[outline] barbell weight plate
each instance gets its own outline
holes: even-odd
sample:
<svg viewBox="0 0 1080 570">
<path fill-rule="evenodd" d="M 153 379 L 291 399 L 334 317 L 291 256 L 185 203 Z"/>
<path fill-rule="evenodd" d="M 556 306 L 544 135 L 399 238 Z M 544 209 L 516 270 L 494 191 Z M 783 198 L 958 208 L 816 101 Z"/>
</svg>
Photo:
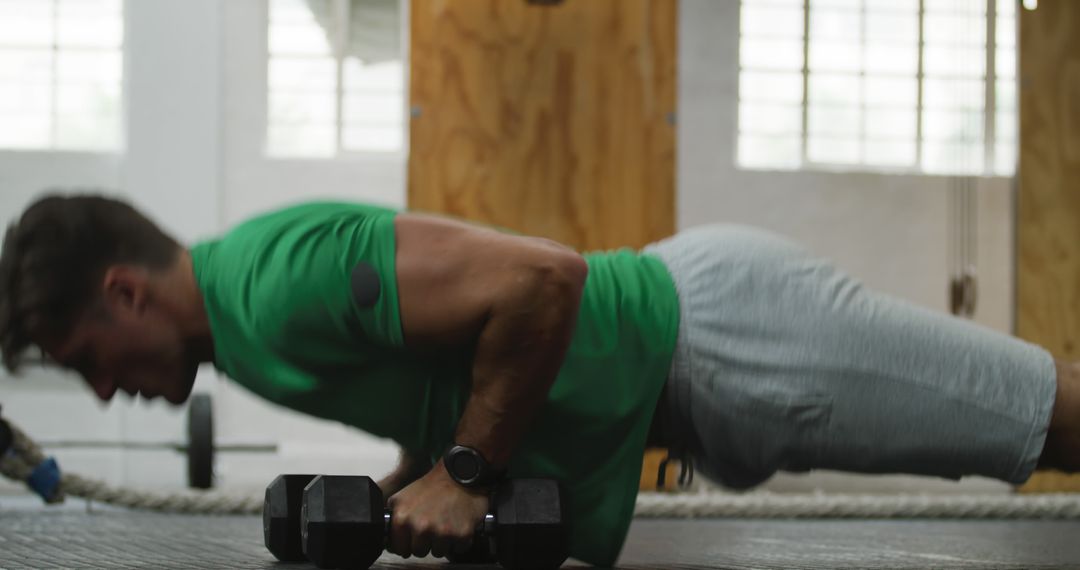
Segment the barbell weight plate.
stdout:
<svg viewBox="0 0 1080 570">
<path fill-rule="evenodd" d="M 191 397 L 188 412 L 188 441 L 187 452 L 189 487 L 197 489 L 210 489 L 213 484 L 214 446 L 212 400 L 210 394 L 196 394 Z"/>
</svg>

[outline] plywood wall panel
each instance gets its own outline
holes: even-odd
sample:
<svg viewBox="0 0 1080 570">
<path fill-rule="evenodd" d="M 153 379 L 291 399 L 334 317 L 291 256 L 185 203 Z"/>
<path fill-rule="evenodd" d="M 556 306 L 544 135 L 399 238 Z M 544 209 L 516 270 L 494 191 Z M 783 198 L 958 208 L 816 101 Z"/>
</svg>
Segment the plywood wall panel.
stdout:
<svg viewBox="0 0 1080 570">
<path fill-rule="evenodd" d="M 1080 3 L 1073 0 L 1040 0 L 1036 11 L 1020 10 L 1020 130 L 1017 215 L 1017 335 L 1045 347 L 1059 358 L 1080 359 L 1080 34 Z M 1080 491 L 1080 477 L 1038 473 L 1022 490 L 1032 492 Z"/>
<path fill-rule="evenodd" d="M 1064 0 L 1043 0 L 1034 11 L 1021 10 L 1020 59 L 1021 86 L 1020 103 L 1020 152 L 1018 214 L 1017 332 L 1021 337 L 1046 347 L 1060 357 L 1080 358 L 1080 185 L 1080 37 L 1075 32 L 1080 26 L 1080 3 Z"/>
<path fill-rule="evenodd" d="M 536 6 L 521 0 L 411 0 L 411 138 L 408 191 L 409 208 L 446 213 L 554 239 L 584 250 L 643 245 L 674 232 L 675 176 L 676 0 L 566 0 L 558 6 Z"/>
</svg>

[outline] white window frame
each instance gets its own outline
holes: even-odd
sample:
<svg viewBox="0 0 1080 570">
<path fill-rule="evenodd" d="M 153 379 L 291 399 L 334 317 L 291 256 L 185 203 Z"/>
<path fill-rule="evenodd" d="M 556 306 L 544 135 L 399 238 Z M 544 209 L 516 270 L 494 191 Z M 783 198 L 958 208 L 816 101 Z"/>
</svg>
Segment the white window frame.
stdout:
<svg viewBox="0 0 1080 570">
<path fill-rule="evenodd" d="M 127 125 L 127 116 L 129 100 L 129 80 L 127 67 L 128 49 L 128 28 L 129 24 L 127 0 L 119 0 L 119 21 L 121 33 L 121 40 L 115 48 L 106 48 L 82 46 L 74 49 L 60 45 L 56 32 L 58 24 L 57 16 L 60 0 L 45 0 L 52 5 L 52 14 L 53 40 L 47 47 L 43 46 L 36 48 L 23 46 L 27 49 L 36 49 L 49 52 L 51 56 L 49 79 L 50 88 L 49 115 L 50 119 L 49 144 L 40 146 L 8 146 L 0 145 L 0 153 L 5 154 L 22 155 L 31 154 L 114 157 L 125 155 L 128 140 Z M 115 144 L 103 147 L 70 146 L 58 144 L 58 97 L 59 85 L 57 59 L 60 53 L 66 51 L 91 52 L 99 53 L 116 51 L 120 59 L 120 80 L 117 86 L 119 95 L 116 123 Z M 20 49 L 12 44 L 2 44 L 4 49 Z"/>
<path fill-rule="evenodd" d="M 348 45 L 348 35 L 350 31 L 351 0 L 332 0 L 337 28 L 333 48 L 335 63 L 335 150 L 331 155 L 319 156 L 276 154 L 269 152 L 270 104 L 269 64 L 272 58 L 269 45 L 269 31 L 272 9 L 271 0 L 264 0 L 262 27 L 266 32 L 263 44 L 266 82 L 263 86 L 266 112 L 263 121 L 261 153 L 265 160 L 274 162 L 301 161 L 326 161 L 363 162 L 398 164 L 407 159 L 409 150 L 410 120 L 410 90 L 409 9 L 409 1 L 398 0 L 398 10 L 401 42 L 400 49 L 403 75 L 401 104 L 403 108 L 402 135 L 402 147 L 398 150 L 381 151 L 371 150 L 351 150 L 343 147 L 343 102 L 346 95 L 344 88 L 344 46 Z"/>
<path fill-rule="evenodd" d="M 810 103 L 809 99 L 811 23 L 811 0 L 802 0 L 803 19 L 802 38 L 803 65 L 799 71 L 802 81 L 801 122 L 799 135 L 799 164 L 792 168 L 751 165 L 747 166 L 740 163 L 738 156 L 740 142 L 735 145 L 735 164 L 740 170 L 757 171 L 767 170 L 808 171 L 880 172 L 899 174 L 934 175 L 948 176 L 959 175 L 970 175 L 990 177 L 1012 177 L 1000 174 L 996 164 L 997 128 L 996 86 L 998 78 L 996 66 L 997 45 L 997 0 L 985 0 L 986 40 L 985 44 L 986 72 L 981 79 L 984 83 L 983 128 L 983 168 L 978 172 L 962 173 L 958 172 L 940 173 L 925 170 L 923 166 L 923 133 L 924 51 L 925 0 L 918 0 L 918 36 L 916 46 L 918 50 L 917 68 L 915 78 L 917 83 L 915 146 L 915 158 L 911 166 L 891 166 L 868 164 L 863 162 L 849 163 L 839 163 L 811 160 L 808 150 Z M 740 61 L 739 68 L 740 81 L 744 70 L 758 71 L 753 68 L 744 68 Z M 736 130 L 737 138 L 743 134 L 740 123 Z M 865 77 L 865 71 L 860 70 L 858 77 Z M 738 98 L 738 106 L 742 104 L 741 94 Z M 865 16 L 865 3 L 860 10 Z"/>
</svg>

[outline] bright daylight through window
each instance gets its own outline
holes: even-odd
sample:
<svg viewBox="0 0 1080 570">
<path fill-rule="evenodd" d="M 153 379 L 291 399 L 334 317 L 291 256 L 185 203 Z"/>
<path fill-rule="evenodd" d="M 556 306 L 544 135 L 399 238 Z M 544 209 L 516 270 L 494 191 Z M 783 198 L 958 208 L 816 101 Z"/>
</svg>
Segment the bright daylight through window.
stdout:
<svg viewBox="0 0 1080 570">
<path fill-rule="evenodd" d="M 398 152 L 404 147 L 404 72 L 401 59 L 399 0 L 269 0 L 267 154 L 278 157 L 330 157 L 359 152 Z"/>
<path fill-rule="evenodd" d="M 123 86 L 123 0 L 0 0 L 0 149 L 38 150 L 115 151 L 121 147 Z"/>
<path fill-rule="evenodd" d="M 941 174 L 1012 175 L 1015 169 L 1017 128 L 1015 0 L 741 0 L 738 165 L 751 169 L 822 169 L 920 172 Z"/>
</svg>

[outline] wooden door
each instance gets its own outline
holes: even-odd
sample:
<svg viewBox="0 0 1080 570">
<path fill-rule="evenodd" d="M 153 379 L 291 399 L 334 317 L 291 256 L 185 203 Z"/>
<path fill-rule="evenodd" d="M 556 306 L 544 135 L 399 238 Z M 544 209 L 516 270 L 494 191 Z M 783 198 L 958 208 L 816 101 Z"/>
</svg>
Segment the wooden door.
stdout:
<svg viewBox="0 0 1080 570">
<path fill-rule="evenodd" d="M 1017 335 L 1046 348 L 1059 358 L 1080 359 L 1080 34 L 1080 3 L 1073 0 L 1040 0 L 1035 11 L 1020 10 L 1020 126 L 1017 237 Z M 1026 491 L 1080 491 L 1080 477 L 1038 474 L 1024 487 Z"/>
<path fill-rule="evenodd" d="M 584 250 L 644 245 L 674 232 L 676 46 L 677 0 L 567 0 L 555 5 L 540 5 L 522 0 L 411 0 L 411 119 L 408 200 L 411 209 L 445 213 L 553 239 Z"/>
</svg>

